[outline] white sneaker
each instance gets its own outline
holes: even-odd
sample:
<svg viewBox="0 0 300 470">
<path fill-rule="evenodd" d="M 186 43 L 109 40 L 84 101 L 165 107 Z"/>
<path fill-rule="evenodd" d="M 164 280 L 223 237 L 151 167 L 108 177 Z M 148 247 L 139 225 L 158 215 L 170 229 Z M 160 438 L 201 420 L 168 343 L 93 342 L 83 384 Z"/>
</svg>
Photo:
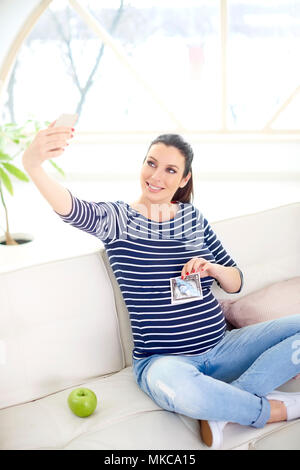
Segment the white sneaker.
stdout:
<svg viewBox="0 0 300 470">
<path fill-rule="evenodd" d="M 200 432 L 202 440 L 206 445 L 212 449 L 221 449 L 223 442 L 223 430 L 227 422 L 223 421 L 210 421 L 200 420 Z"/>
<path fill-rule="evenodd" d="M 278 391 L 274 391 L 269 394 L 265 397 L 269 400 L 274 400 L 281 401 L 285 404 L 287 411 L 287 421 L 288 421 L 299 418 L 300 416 L 300 393 L 290 393 Z"/>
</svg>

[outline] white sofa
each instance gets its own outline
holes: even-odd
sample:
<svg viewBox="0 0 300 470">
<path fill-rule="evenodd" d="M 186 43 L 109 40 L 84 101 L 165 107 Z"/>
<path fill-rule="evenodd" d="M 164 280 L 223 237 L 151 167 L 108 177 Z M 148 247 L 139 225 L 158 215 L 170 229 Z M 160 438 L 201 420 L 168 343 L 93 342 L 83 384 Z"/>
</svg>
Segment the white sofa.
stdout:
<svg viewBox="0 0 300 470">
<path fill-rule="evenodd" d="M 72 449 L 139 450 L 209 450 L 201 441 L 197 420 L 163 410 L 138 388 L 132 373 L 131 362 L 132 341 L 127 310 L 103 248 L 90 253 L 23 265 L 0 272 L 0 449 Z M 233 297 L 241 296 L 274 282 L 300 275 L 300 202 L 256 213 L 211 223 L 226 248 L 243 270 L 245 283 L 243 291 Z M 272 435 L 282 431 L 291 423 L 274 423 L 258 429 L 231 423 L 225 428 L 223 449 L 255 449 L 261 439 Z M 77 418 L 68 408 L 67 397 L 72 389 L 82 385 L 92 389 L 98 396 L 98 408 L 89 418 Z M 291 380 L 280 388 L 287 391 L 300 391 L 300 380 Z M 231 298 L 215 284 L 215 295 L 220 299 Z M 284 437 L 276 440 L 284 447 Z M 294 445 L 300 447 L 300 437 Z"/>
</svg>

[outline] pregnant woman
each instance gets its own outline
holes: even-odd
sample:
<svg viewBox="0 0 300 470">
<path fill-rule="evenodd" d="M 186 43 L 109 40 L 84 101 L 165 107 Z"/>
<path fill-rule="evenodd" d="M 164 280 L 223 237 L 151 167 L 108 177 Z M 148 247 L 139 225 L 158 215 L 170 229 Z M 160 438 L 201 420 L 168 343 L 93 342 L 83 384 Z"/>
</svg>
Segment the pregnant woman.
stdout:
<svg viewBox="0 0 300 470">
<path fill-rule="evenodd" d="M 193 152 L 192 147 L 177 134 L 163 134 L 151 143 L 141 165 L 140 178 L 141 191 L 134 202 L 115 201 L 97 202 L 81 200 L 49 176 L 42 168 L 43 161 L 62 155 L 75 130 L 68 127 L 54 127 L 55 121 L 47 128 L 39 132 L 23 156 L 23 166 L 40 192 L 63 221 L 100 239 L 103 243 L 129 312 L 134 344 L 133 355 L 133 373 L 138 386 L 162 408 L 199 420 L 202 440 L 212 448 L 222 448 L 224 426 L 229 422 L 261 428 L 267 423 L 300 417 L 300 394 L 279 393 L 274 390 L 300 372 L 300 365 L 292 362 L 293 343 L 300 340 L 300 316 L 294 316 L 228 331 L 221 307 L 211 291 L 214 281 L 228 293 L 240 292 L 243 282 L 242 272 L 225 249 L 201 211 L 192 204 L 193 188 L 192 162 Z M 179 305 L 171 303 L 170 278 L 181 276 L 183 280 L 192 273 L 200 273 L 203 297 Z"/>
</svg>

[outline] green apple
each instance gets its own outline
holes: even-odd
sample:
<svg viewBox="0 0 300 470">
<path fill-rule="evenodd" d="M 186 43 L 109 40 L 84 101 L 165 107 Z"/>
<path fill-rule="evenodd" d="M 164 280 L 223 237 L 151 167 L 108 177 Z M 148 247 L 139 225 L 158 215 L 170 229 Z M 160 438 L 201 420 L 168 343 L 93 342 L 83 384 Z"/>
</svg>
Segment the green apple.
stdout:
<svg viewBox="0 0 300 470">
<path fill-rule="evenodd" d="M 80 417 L 86 417 L 91 415 L 95 410 L 97 406 L 97 397 L 94 392 L 87 388 L 77 388 L 70 393 L 68 397 L 68 404 L 73 413 Z"/>
</svg>

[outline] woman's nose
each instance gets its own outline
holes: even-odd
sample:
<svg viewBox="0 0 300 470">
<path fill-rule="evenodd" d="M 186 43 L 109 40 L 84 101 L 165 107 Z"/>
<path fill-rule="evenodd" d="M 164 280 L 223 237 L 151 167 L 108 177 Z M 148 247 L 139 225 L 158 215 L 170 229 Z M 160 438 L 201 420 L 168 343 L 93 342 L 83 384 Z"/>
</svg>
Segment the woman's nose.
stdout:
<svg viewBox="0 0 300 470">
<path fill-rule="evenodd" d="M 158 168 L 156 168 L 152 175 L 152 178 L 157 181 L 160 181 L 162 178 L 162 169 Z"/>
</svg>

